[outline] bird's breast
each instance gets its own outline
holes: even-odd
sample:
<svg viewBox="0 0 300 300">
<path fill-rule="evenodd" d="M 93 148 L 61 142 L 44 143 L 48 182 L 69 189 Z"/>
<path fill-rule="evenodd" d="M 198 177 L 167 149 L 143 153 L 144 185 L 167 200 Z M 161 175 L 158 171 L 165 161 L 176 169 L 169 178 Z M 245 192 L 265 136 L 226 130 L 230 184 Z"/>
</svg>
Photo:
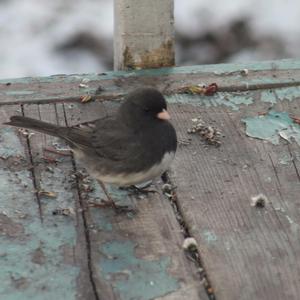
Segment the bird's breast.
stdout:
<svg viewBox="0 0 300 300">
<path fill-rule="evenodd" d="M 120 186 L 128 186 L 137 184 L 145 182 L 151 180 L 165 172 L 169 167 L 175 156 L 175 152 L 167 152 L 163 157 L 161 161 L 153 165 L 147 169 L 142 171 L 137 172 L 125 173 L 113 173 L 101 174 L 101 172 L 93 172 L 92 176 L 96 177 L 99 180 L 106 183 L 114 184 Z"/>
</svg>

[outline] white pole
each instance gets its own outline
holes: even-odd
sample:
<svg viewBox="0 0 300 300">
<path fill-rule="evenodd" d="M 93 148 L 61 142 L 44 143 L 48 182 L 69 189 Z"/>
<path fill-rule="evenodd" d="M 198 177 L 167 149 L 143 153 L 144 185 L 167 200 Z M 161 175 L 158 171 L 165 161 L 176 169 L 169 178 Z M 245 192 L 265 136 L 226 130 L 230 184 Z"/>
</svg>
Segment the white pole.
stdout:
<svg viewBox="0 0 300 300">
<path fill-rule="evenodd" d="M 114 5 L 114 70 L 121 70 L 151 68 L 156 68 L 170 66 L 174 66 L 175 62 L 174 45 L 174 0 L 115 0 Z"/>
</svg>

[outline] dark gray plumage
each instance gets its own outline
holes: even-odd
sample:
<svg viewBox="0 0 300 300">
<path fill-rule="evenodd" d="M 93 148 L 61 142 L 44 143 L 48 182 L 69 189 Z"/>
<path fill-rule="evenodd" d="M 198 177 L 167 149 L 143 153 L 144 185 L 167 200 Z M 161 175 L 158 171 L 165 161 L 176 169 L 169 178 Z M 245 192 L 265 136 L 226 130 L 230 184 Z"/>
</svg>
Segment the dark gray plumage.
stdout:
<svg viewBox="0 0 300 300">
<path fill-rule="evenodd" d="M 62 138 L 69 144 L 75 155 L 76 159 L 80 160 L 92 176 L 103 182 L 115 184 L 119 186 L 127 186 L 136 184 L 150 180 L 166 171 L 174 157 L 177 145 L 176 133 L 172 125 L 168 122 L 167 104 L 162 94 L 158 91 L 152 88 L 140 88 L 129 94 L 114 116 L 107 117 L 90 122 L 78 127 L 63 127 L 47 123 L 42 121 L 20 116 L 12 116 L 8 125 L 26 128 Z"/>
</svg>

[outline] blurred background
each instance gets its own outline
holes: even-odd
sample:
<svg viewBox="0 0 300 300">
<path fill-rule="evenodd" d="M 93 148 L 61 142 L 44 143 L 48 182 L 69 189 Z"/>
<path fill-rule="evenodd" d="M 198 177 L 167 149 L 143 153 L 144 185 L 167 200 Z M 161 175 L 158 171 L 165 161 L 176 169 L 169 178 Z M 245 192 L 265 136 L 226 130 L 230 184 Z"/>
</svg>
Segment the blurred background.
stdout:
<svg viewBox="0 0 300 300">
<path fill-rule="evenodd" d="M 0 78 L 7 78 L 27 76 L 36 76 L 67 73 L 97 73 L 113 69 L 113 0 L 0 0 Z M 300 57 L 300 0 L 280 0 L 175 0 L 176 46 L 176 57 L 177 65 L 187 65 L 228 62 L 242 62 L 273 59 Z"/>
</svg>

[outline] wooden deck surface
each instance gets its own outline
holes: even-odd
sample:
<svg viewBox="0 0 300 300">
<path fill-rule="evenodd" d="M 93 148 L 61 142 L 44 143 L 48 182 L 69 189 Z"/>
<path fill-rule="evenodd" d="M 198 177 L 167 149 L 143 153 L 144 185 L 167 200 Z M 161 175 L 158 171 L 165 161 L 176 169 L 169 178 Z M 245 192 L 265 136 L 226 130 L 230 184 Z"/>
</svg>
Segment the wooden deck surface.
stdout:
<svg viewBox="0 0 300 300">
<path fill-rule="evenodd" d="M 56 76 L 36 79 L 28 78 L 0 81 L 0 119 L 2 123 L 14 114 L 25 115 L 68 126 L 110 114 L 118 107 L 120 97 L 132 88 L 143 84 L 156 86 L 166 94 L 180 142 L 176 158 L 168 175 L 170 183 L 177 188 L 170 198 L 162 192 L 163 181 L 159 178 L 153 183 L 159 194 L 142 197 L 129 197 L 126 192 L 111 187 L 112 197 L 137 208 L 138 214 L 116 215 L 112 210 L 88 207 L 88 201 L 98 201 L 104 196 L 99 185 L 83 171 L 70 155 L 60 155 L 49 152 L 47 148 L 64 147 L 60 140 L 37 133 L 29 136 L 16 129 L 0 125 L 0 299 L 37 299 L 172 300 L 300 299 L 300 125 L 294 122 L 300 115 L 300 61 L 287 60 L 244 65 L 219 65 L 88 75 Z M 216 82 L 220 90 L 213 96 L 180 94 L 181 87 Z M 203 127 L 214 127 L 219 133 L 220 146 L 210 144 L 199 134 L 189 134 L 187 130 L 201 121 Z M 181 247 L 186 237 L 194 237 L 198 244 L 197 250 L 187 252 Z M 254 207 L 250 197 L 263 194 L 267 201 L 264 207 Z M 94 101 L 80 104 L 80 97 L 90 95 Z"/>
</svg>

